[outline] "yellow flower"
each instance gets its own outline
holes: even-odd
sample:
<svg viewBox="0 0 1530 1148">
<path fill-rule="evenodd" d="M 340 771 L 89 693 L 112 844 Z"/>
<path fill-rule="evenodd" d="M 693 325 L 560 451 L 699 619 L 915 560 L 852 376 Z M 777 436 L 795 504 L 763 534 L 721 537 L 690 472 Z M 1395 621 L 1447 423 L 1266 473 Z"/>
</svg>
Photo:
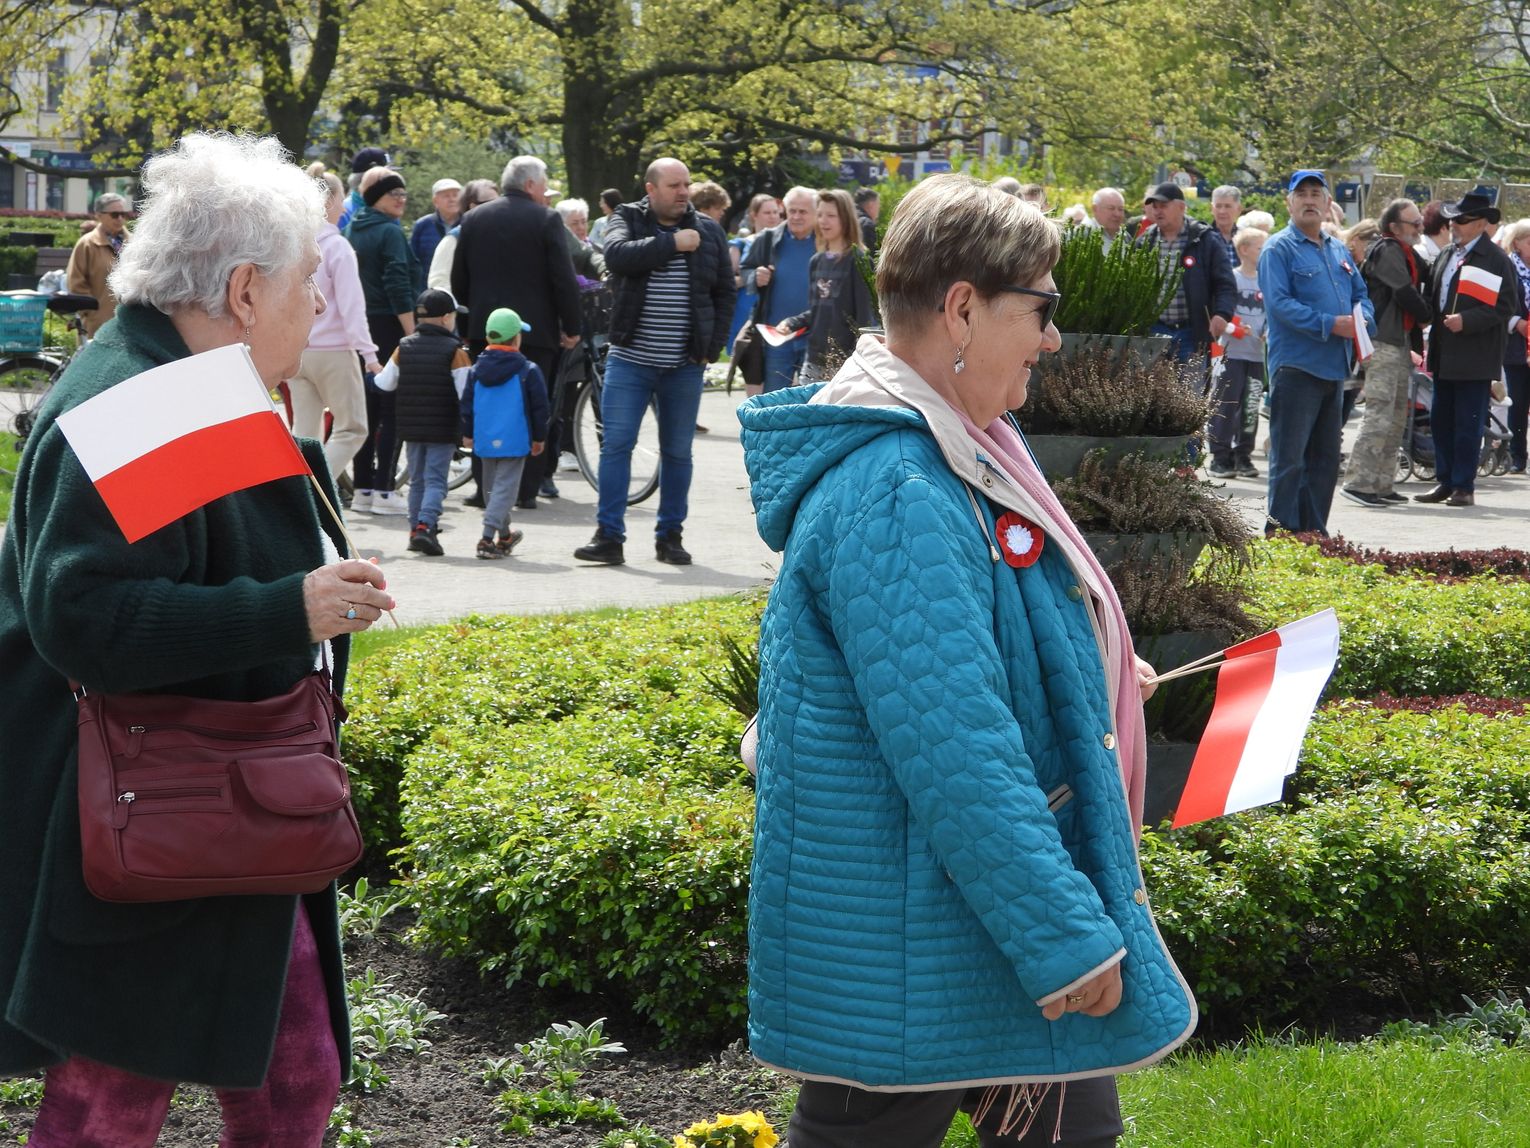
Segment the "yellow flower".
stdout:
<svg viewBox="0 0 1530 1148">
<path fill-rule="evenodd" d="M 778 1142 L 778 1136 L 768 1124 L 755 1135 L 753 1148 L 773 1148 Z"/>
<path fill-rule="evenodd" d="M 678 1133 L 673 1136 L 673 1148 L 694 1148 L 694 1143 L 689 1139 L 687 1134 Z"/>
</svg>

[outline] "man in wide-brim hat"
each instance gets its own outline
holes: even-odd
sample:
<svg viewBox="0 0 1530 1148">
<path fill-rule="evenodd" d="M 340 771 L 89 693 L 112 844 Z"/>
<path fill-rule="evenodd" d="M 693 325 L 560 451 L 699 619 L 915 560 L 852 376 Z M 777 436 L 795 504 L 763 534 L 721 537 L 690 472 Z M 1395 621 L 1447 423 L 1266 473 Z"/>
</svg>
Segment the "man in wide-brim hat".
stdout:
<svg viewBox="0 0 1530 1148">
<path fill-rule="evenodd" d="M 1510 258 L 1492 242 L 1490 233 L 1502 218 L 1490 195 L 1477 188 L 1454 203 L 1443 204 L 1441 213 L 1449 222 L 1452 244 L 1441 253 L 1431 272 L 1427 297 L 1435 313 L 1428 346 L 1428 365 L 1435 379 L 1431 426 L 1435 446 L 1437 487 L 1415 497 L 1415 501 L 1463 507 L 1474 505 L 1474 489 L 1491 381 L 1499 377 L 1510 320 L 1525 313 L 1518 277 Z"/>
</svg>

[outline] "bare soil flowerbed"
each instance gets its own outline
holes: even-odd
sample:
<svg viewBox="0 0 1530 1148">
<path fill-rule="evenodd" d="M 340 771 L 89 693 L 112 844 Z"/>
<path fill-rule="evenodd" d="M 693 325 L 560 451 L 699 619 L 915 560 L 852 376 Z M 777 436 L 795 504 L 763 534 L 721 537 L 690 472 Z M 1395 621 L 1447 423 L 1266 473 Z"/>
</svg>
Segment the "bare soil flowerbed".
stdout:
<svg viewBox="0 0 1530 1148">
<path fill-rule="evenodd" d="M 722 1113 L 762 1108 L 780 1125 L 776 1096 L 789 1082 L 754 1063 L 740 1042 L 725 1048 L 661 1049 L 656 1034 L 616 1003 L 598 996 L 541 992 L 524 985 L 509 989 L 481 978 L 470 962 L 424 953 L 401 940 L 410 920 L 403 911 L 388 918 L 376 937 L 353 938 L 347 941 L 347 974 L 354 978 L 370 967 L 397 992 L 416 994 L 445 1018 L 424 1030 L 433 1045 L 419 1056 L 395 1053 L 378 1061 L 390 1080 L 369 1094 L 343 1088 L 339 1102 L 351 1111 L 350 1134 L 332 1128 L 324 1144 L 381 1148 L 486 1148 L 490 1145 L 536 1145 L 545 1148 L 590 1148 L 618 1126 L 591 1123 L 536 1125 L 528 1135 L 500 1130 L 507 1117 L 495 1104 L 504 1084 L 487 1084 L 481 1079 L 486 1060 L 520 1059 L 515 1047 L 543 1035 L 551 1023 L 574 1019 L 586 1024 L 605 1016 L 605 1038 L 625 1044 L 628 1052 L 600 1057 L 579 1086 L 580 1094 L 614 1103 L 630 1129 L 641 1124 L 668 1138 L 692 1123 Z M 209 1090 L 187 1086 L 178 1095 L 158 1144 L 165 1148 L 217 1145 L 220 1126 L 218 1104 Z M 0 1105 L 0 1143 L 15 1142 L 30 1128 L 36 1110 L 22 1105 Z"/>
</svg>

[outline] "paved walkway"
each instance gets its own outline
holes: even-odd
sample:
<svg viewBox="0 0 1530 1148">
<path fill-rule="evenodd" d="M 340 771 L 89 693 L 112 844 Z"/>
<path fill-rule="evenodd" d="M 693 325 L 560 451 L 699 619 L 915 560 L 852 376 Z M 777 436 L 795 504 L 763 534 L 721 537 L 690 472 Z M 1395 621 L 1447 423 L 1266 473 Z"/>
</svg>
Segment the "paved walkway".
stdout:
<svg viewBox="0 0 1530 1148">
<path fill-rule="evenodd" d="M 352 532 L 363 552 L 378 555 L 387 571 L 401 622 L 432 622 L 474 613 L 543 612 L 604 606 L 651 605 L 719 594 L 768 583 L 779 562 L 755 531 L 735 412 L 740 395 L 704 394 L 699 419 L 710 431 L 695 440 L 695 473 L 684 543 L 696 559 L 691 567 L 670 567 L 655 561 L 651 543 L 658 495 L 629 511 L 625 567 L 597 567 L 574 561 L 571 551 L 588 540 L 594 528 L 594 492 L 576 471 L 558 475 L 561 499 L 541 502 L 536 512 L 516 512 L 514 524 L 526 537 L 513 556 L 497 563 L 475 559 L 472 552 L 481 522 L 477 512 L 460 505 L 467 488 L 448 495 L 443 559 L 408 553 L 405 520 L 359 515 Z M 1336 498 L 1330 529 L 1365 547 L 1395 549 L 1530 548 L 1530 481 L 1523 477 L 1479 478 L 1476 507 L 1467 510 L 1414 504 L 1376 511 Z M 1252 523 L 1263 523 L 1264 481 L 1230 480 L 1226 485 Z M 1398 488 L 1411 495 L 1432 486 L 1414 481 Z"/>
<path fill-rule="evenodd" d="M 654 605 L 722 594 L 769 583 L 779 560 L 756 535 L 735 410 L 742 395 L 704 394 L 699 419 L 710 430 L 695 441 L 695 474 L 684 541 L 696 560 L 690 568 L 657 563 L 651 545 L 658 495 L 628 511 L 627 565 L 606 568 L 575 562 L 571 553 L 593 533 L 595 493 L 576 471 L 559 473 L 560 500 L 542 500 L 536 512 L 516 512 L 514 524 L 526 537 L 512 558 L 483 562 L 472 553 L 482 525 L 478 512 L 461 505 L 467 488 L 449 494 L 443 518 L 445 557 L 430 558 L 406 551 L 408 527 L 403 517 L 354 516 L 350 530 L 362 553 L 379 557 L 399 605 L 397 615 L 401 624 L 437 622 L 474 613 L 536 613 L 610 606 Z M 1523 477 L 1479 478 L 1476 506 L 1467 510 L 1414 504 L 1379 510 L 1360 507 L 1336 495 L 1330 529 L 1363 546 L 1396 550 L 1511 547 L 1530 550 L 1530 481 Z M 1225 485 L 1253 525 L 1263 522 L 1264 481 L 1230 479 Z M 1398 488 L 1411 495 L 1428 487 L 1414 481 Z M 1348 429 L 1351 437 L 1361 421 L 1356 416 Z"/>
</svg>

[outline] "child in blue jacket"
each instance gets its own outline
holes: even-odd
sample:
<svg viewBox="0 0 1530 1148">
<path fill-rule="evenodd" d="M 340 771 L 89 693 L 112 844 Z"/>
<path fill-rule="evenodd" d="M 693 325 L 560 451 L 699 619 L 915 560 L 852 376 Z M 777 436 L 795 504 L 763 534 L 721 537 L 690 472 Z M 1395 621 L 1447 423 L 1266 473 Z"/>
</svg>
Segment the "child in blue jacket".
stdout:
<svg viewBox="0 0 1530 1148">
<path fill-rule="evenodd" d="M 510 512 L 517 495 L 522 470 L 528 455 L 541 455 L 548 430 L 550 411 L 547 387 L 539 368 L 520 353 L 521 333 L 531 329 L 513 309 L 501 308 L 489 315 L 485 329 L 488 346 L 475 362 L 463 395 L 462 418 L 464 442 L 482 462 L 486 500 L 482 536 L 475 551 L 480 559 L 498 559 L 509 555 L 524 533 L 510 528 Z"/>
</svg>

